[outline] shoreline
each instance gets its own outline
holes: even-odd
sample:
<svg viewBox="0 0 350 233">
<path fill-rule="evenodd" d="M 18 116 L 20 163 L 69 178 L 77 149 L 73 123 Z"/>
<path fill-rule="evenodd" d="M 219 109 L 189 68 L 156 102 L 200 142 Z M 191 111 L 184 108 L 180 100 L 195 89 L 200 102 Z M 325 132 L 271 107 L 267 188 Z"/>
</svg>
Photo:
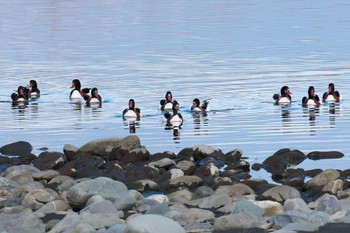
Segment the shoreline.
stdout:
<svg viewBox="0 0 350 233">
<path fill-rule="evenodd" d="M 61 232 L 71 220 L 70 227 L 77 229 L 83 227 L 93 232 L 128 232 L 131 228 L 137 232 L 138 227 L 151 227 L 143 225 L 142 221 L 152 221 L 171 225 L 174 232 L 214 232 L 237 231 L 245 229 L 257 229 L 262 232 L 284 230 L 300 231 L 305 230 L 316 232 L 332 224 L 344 225 L 349 228 L 350 216 L 350 183 L 347 178 L 350 174 L 350 169 L 341 171 L 334 169 L 323 170 L 319 169 L 308 170 L 292 168 L 307 159 L 313 160 L 342 158 L 345 154 L 335 151 L 315 151 L 307 154 L 295 149 L 281 149 L 260 163 L 249 164 L 240 150 L 233 150 L 226 153 L 205 145 L 184 148 L 177 154 L 169 151 L 150 154 L 135 134 L 123 138 L 106 138 L 90 141 L 79 148 L 68 144 L 64 145 L 63 153 L 42 151 L 38 156 L 31 154 L 33 148 L 30 143 L 21 141 L 2 146 L 0 150 L 1 156 L 1 183 L 12 184 L 1 186 L 0 216 L 4 219 L 19 217 L 30 216 L 37 221 L 37 232 Z M 251 171 L 259 172 L 259 170 L 269 172 L 274 183 L 250 175 Z M 99 220 L 92 222 L 86 220 L 91 218 Z M 20 227 L 11 224 L 6 227 Z M 113 220 L 105 215 L 113 215 Z M 161 233 L 161 224 L 157 228 Z M 111 230 L 118 227 L 118 231 Z"/>
</svg>

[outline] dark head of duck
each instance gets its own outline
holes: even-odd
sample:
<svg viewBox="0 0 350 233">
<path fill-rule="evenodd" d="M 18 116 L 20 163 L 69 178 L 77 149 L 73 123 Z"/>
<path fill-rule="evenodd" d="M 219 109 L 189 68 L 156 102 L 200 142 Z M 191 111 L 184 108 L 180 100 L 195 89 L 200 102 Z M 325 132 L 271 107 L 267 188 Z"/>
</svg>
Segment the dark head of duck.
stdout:
<svg viewBox="0 0 350 233">
<path fill-rule="evenodd" d="M 173 99 L 171 91 L 167 91 L 165 97 L 166 102 L 172 102 L 172 97 Z"/>
<path fill-rule="evenodd" d="M 174 116 L 179 110 L 179 103 L 175 100 L 172 107 L 173 112 Z"/>
<path fill-rule="evenodd" d="M 308 97 L 309 99 L 313 99 L 314 95 L 315 95 L 315 91 L 314 86 L 309 86 L 308 91 Z"/>
<path fill-rule="evenodd" d="M 135 108 L 135 103 L 134 99 L 130 99 L 129 102 L 129 110 L 134 110 Z"/>
<path fill-rule="evenodd" d="M 292 93 L 289 91 L 289 87 L 287 86 L 283 86 L 281 89 L 281 97 L 287 97 Z"/>
<path fill-rule="evenodd" d="M 28 97 L 25 92 L 25 87 L 21 86 L 19 86 L 17 90 L 17 92 L 11 94 L 11 99 L 14 101 L 18 100 L 19 98 L 23 98 L 27 100 L 28 98 Z"/>
<path fill-rule="evenodd" d="M 199 107 L 200 105 L 200 100 L 197 98 L 196 97 L 193 101 L 193 102 L 195 106 L 192 107 Z"/>
<path fill-rule="evenodd" d="M 138 108 L 135 108 L 135 103 L 134 99 L 129 99 L 129 108 L 127 109 L 135 111 L 139 113 L 142 111 Z"/>
<path fill-rule="evenodd" d="M 31 92 L 35 92 L 39 91 L 38 86 L 36 80 L 30 80 L 30 85 L 29 86 L 31 90 Z"/>
<path fill-rule="evenodd" d="M 78 79 L 74 79 L 72 82 L 71 88 L 75 88 L 73 89 L 80 91 L 81 87 L 81 84 L 79 80 Z"/>
</svg>

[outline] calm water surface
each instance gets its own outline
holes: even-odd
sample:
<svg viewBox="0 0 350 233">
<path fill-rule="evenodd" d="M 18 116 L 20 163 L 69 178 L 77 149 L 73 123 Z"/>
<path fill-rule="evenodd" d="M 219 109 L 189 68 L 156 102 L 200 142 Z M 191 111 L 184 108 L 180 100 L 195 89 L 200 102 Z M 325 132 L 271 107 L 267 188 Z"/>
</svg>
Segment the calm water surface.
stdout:
<svg viewBox="0 0 350 233">
<path fill-rule="evenodd" d="M 62 151 L 64 143 L 80 146 L 91 140 L 107 137 L 124 137 L 134 132 L 150 152 L 172 151 L 176 153 L 185 147 L 206 144 L 227 152 L 234 149 L 241 149 L 250 163 L 261 162 L 279 149 L 286 147 L 298 148 L 306 153 L 316 150 L 338 150 L 345 154 L 344 158 L 336 160 L 304 161 L 300 166 L 307 169 L 318 168 L 331 168 L 348 169 L 350 150 L 350 100 L 347 92 L 350 88 L 350 13 L 350 4 L 346 1 L 239 1 L 226 0 L 222 1 L 88 1 L 4 0 L 0 9 L 0 122 L 0 145 L 20 140 L 29 141 L 34 147 L 34 153 L 39 155 L 41 147 L 48 147 L 50 151 Z M 184 123 L 174 137 L 174 129 L 166 129 L 159 108 L 159 102 L 167 90 L 171 90 L 181 106 Z M 314 85 L 319 96 L 326 91 L 329 82 L 333 82 L 342 95 L 342 102 L 334 106 L 323 104 L 316 111 L 301 107 L 301 98 L 307 94 L 308 85 Z M 97 87 L 104 100 L 102 108 L 94 108 L 70 103 L 68 97 L 72 80 L 77 78 L 81 80 L 83 87 Z M 10 94 L 20 85 L 27 85 L 30 79 L 36 79 L 42 92 L 41 98 L 24 108 L 11 107 Z M 121 114 L 132 97 L 142 112 L 142 118 L 132 130 L 128 121 L 122 121 Z M 287 84 L 293 93 L 293 103 L 288 107 L 274 106 L 271 96 Z M 204 115 L 195 116 L 189 112 L 192 100 L 197 97 L 202 100 L 209 99 L 211 111 Z M 255 176 L 265 176 L 261 172 Z"/>
</svg>

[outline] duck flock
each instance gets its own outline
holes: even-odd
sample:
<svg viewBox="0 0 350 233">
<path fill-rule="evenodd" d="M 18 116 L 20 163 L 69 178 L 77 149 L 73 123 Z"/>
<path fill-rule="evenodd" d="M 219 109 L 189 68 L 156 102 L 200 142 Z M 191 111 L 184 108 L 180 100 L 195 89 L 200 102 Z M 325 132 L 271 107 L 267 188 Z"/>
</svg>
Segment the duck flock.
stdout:
<svg viewBox="0 0 350 233">
<path fill-rule="evenodd" d="M 102 103 L 102 98 L 99 94 L 97 87 L 89 88 L 82 88 L 81 82 L 77 79 L 73 79 L 71 87 L 72 89 L 68 98 L 73 102 L 79 103 L 83 100 L 85 101 L 87 106 L 96 106 L 101 107 Z M 164 120 L 167 125 L 178 126 L 182 124 L 183 118 L 179 110 L 179 104 L 173 97 L 171 91 L 167 91 L 164 98 L 160 100 L 160 109 L 164 114 Z M 336 91 L 333 83 L 329 83 L 328 90 L 322 95 L 322 101 L 315 92 L 315 88 L 313 86 L 309 86 L 308 91 L 308 96 L 304 96 L 301 101 L 303 106 L 317 107 L 323 102 L 340 102 L 340 93 Z M 19 86 L 15 92 L 11 94 L 12 103 L 15 105 L 24 105 L 28 104 L 30 100 L 40 98 L 40 92 L 36 80 L 30 80 L 29 85 L 25 86 Z M 128 107 L 124 109 L 122 113 L 123 119 L 140 120 L 141 116 L 141 109 L 136 107 L 134 99 L 129 99 Z M 273 100 L 276 105 L 289 105 L 292 101 L 291 93 L 288 86 L 283 86 L 278 94 L 273 94 Z M 209 111 L 209 100 L 204 100 L 202 104 L 198 98 L 195 98 L 191 107 L 191 112 L 202 112 Z"/>
</svg>

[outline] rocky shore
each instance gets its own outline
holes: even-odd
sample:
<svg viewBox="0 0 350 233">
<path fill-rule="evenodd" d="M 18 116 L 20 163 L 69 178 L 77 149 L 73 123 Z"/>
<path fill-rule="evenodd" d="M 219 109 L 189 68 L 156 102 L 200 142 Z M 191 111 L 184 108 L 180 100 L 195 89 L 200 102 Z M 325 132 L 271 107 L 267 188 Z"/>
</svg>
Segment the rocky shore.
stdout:
<svg viewBox="0 0 350 233">
<path fill-rule="evenodd" d="M 347 232 L 350 227 L 350 195 L 349 180 L 350 170 L 322 169 L 308 170 L 292 168 L 306 159 L 333 159 L 343 157 L 342 152 L 332 151 L 316 151 L 306 154 L 296 149 L 281 149 L 266 159 L 263 163 L 250 165 L 244 158 L 240 150 L 235 150 L 225 153 L 218 149 L 203 145 L 183 149 L 178 154 L 168 151 L 152 154 L 143 146 L 137 136 L 133 135 L 123 138 L 108 138 L 91 141 L 79 148 L 72 145 L 64 145 L 63 152 L 50 152 L 44 151 L 38 155 L 33 155 L 31 143 L 21 141 L 2 146 L 0 150 L 0 232 L 9 233 L 15 232 L 32 233 L 48 232 L 81 233 L 135 233 L 148 232 L 152 233 L 247 232 Z M 256 170 L 263 169 L 270 173 L 274 183 L 249 176 L 251 169 Z"/>
</svg>

